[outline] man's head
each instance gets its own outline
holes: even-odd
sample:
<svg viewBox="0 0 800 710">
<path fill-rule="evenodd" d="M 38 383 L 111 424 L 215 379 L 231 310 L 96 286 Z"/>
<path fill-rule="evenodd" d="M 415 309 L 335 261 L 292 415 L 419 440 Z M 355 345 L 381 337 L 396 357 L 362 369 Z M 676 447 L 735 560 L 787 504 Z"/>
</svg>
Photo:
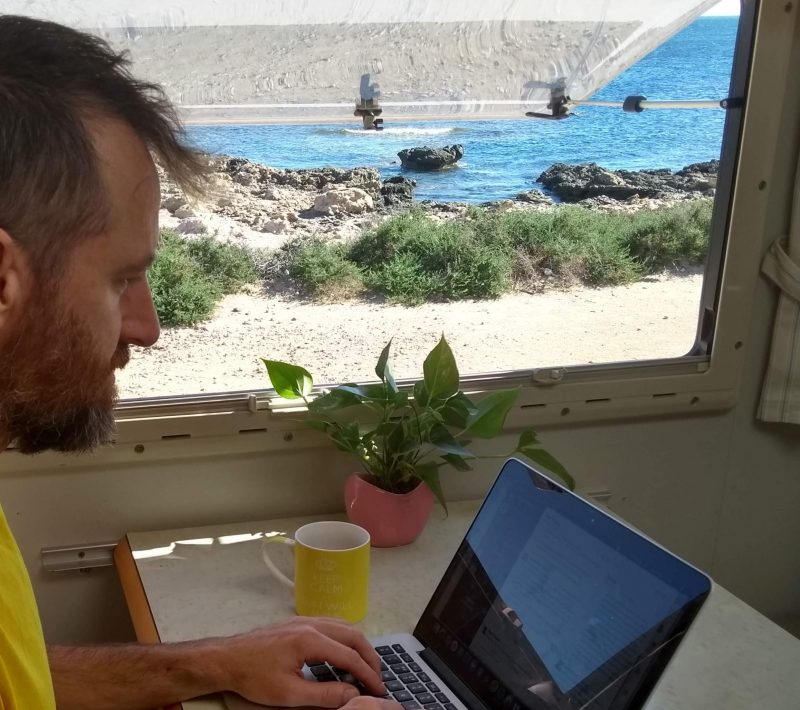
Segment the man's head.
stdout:
<svg viewBox="0 0 800 710">
<path fill-rule="evenodd" d="M 80 451 L 109 440 L 113 434 L 114 369 L 127 363 L 129 344 L 151 346 L 160 330 L 145 276 L 158 242 L 159 187 L 151 153 L 186 190 L 195 191 L 205 171 L 197 155 L 182 144 L 174 111 L 159 88 L 132 79 L 125 60 L 97 38 L 51 23 L 0 14 L 0 310 L 0 441 L 15 439 L 21 451 L 32 452 L 48 449 Z"/>
</svg>

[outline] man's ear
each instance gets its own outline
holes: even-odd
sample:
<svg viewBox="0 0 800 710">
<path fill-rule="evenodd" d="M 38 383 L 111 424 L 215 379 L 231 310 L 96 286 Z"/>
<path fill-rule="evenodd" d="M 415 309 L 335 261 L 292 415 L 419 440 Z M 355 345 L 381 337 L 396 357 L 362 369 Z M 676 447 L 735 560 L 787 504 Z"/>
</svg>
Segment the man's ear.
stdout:
<svg viewBox="0 0 800 710">
<path fill-rule="evenodd" d="M 24 300 L 25 288 L 29 272 L 25 258 L 18 245 L 5 230 L 0 229 L 0 328 L 4 327 L 14 313 L 20 311 Z"/>
</svg>

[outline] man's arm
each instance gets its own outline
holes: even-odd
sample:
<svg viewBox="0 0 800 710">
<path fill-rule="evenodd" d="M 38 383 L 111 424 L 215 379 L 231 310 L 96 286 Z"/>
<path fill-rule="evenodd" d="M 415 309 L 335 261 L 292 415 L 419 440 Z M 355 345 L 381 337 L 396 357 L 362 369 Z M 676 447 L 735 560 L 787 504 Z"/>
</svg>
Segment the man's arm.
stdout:
<svg viewBox="0 0 800 710">
<path fill-rule="evenodd" d="M 336 620 L 297 618 L 285 624 L 236 636 L 173 644 L 149 645 L 133 644 L 87 647 L 52 647 L 48 649 L 58 710 L 148 710 L 213 692 L 233 691 L 254 702 L 277 706 L 309 705 L 332 708 L 341 707 L 359 695 L 352 685 L 337 682 L 319 683 L 303 679 L 300 671 L 305 660 L 327 661 L 350 672 L 377 696 L 386 692 L 379 676 L 380 663 L 377 655 L 360 632 Z M 356 704 L 360 710 L 376 710 L 385 703 L 374 699 L 359 698 Z"/>
</svg>

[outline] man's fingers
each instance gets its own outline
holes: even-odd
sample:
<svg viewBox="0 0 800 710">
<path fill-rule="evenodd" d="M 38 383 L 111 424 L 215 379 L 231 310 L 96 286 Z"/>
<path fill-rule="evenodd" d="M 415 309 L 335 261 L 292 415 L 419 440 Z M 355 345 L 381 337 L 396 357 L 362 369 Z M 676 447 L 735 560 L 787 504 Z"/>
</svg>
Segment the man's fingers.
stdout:
<svg viewBox="0 0 800 710">
<path fill-rule="evenodd" d="M 337 682 L 320 682 L 296 678 L 285 686 L 286 697 L 281 704 L 292 707 L 301 706 L 312 706 L 326 708 L 339 708 L 355 698 L 359 697 L 358 691 L 353 685 Z"/>
<path fill-rule="evenodd" d="M 364 684 L 368 691 L 374 695 L 382 696 L 385 690 L 378 671 L 372 668 L 357 650 L 327 635 L 320 629 L 309 630 L 309 634 L 303 641 L 303 650 L 304 658 L 323 658 L 332 665 L 347 671 Z M 328 685 L 327 682 L 320 685 Z"/>
<path fill-rule="evenodd" d="M 367 696 L 360 696 L 348 702 L 341 710 L 403 710 L 402 705 L 394 700 L 379 698 L 375 698 Z"/>
<path fill-rule="evenodd" d="M 378 675 L 380 671 L 380 657 L 366 638 L 360 631 L 338 620 L 327 618 L 319 618 L 314 620 L 314 627 L 335 640 L 354 649 Z"/>
</svg>

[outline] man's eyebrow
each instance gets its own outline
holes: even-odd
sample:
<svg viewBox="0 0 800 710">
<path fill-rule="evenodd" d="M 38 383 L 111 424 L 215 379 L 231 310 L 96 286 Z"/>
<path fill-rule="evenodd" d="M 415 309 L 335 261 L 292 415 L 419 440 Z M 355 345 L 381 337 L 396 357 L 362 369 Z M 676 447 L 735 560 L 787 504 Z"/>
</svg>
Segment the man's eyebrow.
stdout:
<svg viewBox="0 0 800 710">
<path fill-rule="evenodd" d="M 154 252 L 147 255 L 128 265 L 125 270 L 128 271 L 147 271 L 155 261 L 156 255 Z"/>
</svg>

